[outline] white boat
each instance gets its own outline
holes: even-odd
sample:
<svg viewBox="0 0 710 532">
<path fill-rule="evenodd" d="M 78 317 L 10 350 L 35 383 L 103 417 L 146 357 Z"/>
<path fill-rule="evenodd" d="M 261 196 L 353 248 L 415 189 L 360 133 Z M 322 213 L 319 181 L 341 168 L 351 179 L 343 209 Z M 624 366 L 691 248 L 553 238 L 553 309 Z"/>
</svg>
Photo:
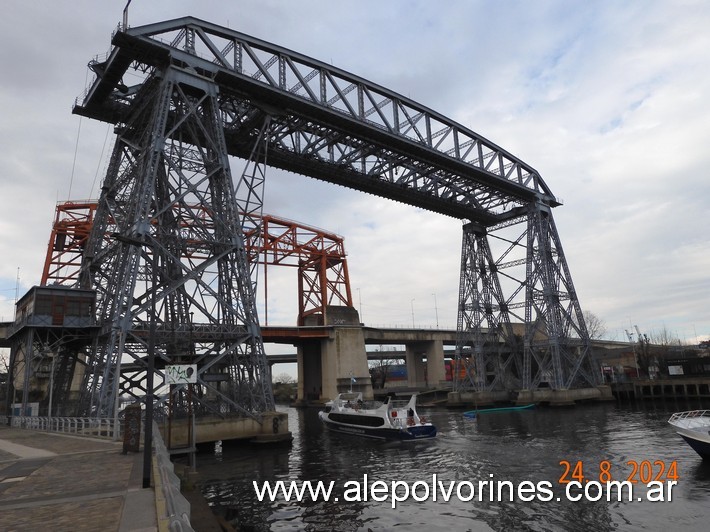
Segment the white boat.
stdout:
<svg viewBox="0 0 710 532">
<path fill-rule="evenodd" d="M 429 438 L 436 436 L 436 427 L 416 412 L 416 394 L 407 401 L 393 400 L 388 397 L 385 402 L 375 401 L 363 401 L 361 393 L 341 393 L 334 400 L 327 402 L 324 411 L 319 412 L 319 416 L 323 423 L 332 431 L 366 437 L 393 440 L 411 440 Z"/>
<path fill-rule="evenodd" d="M 710 460 L 710 410 L 695 410 L 691 411 L 681 412 L 673 414 L 668 421 L 676 430 L 679 435 L 705 460 Z"/>
</svg>

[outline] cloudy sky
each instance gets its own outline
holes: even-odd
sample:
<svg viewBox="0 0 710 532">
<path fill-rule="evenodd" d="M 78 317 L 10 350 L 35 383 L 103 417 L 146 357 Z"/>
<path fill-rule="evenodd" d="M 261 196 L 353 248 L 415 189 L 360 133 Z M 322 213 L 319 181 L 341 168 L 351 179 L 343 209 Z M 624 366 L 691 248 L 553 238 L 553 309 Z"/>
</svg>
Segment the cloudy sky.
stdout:
<svg viewBox="0 0 710 532">
<path fill-rule="evenodd" d="M 492 140 L 539 171 L 556 196 L 565 202 L 553 212 L 582 307 L 605 321 L 608 338 L 622 340 L 632 324 L 649 334 L 665 329 L 686 342 L 710 337 L 710 103 L 710 4 L 703 1 L 396 1 L 288 1 L 262 0 L 218 1 L 132 0 L 128 24 L 135 26 L 190 15 L 258 37 L 332 64 L 416 100 Z M 4 3 L 0 26 L 0 140 L 0 198 L 0 320 L 12 320 L 14 299 L 39 281 L 57 200 L 96 198 L 112 141 L 109 127 L 71 114 L 72 104 L 93 79 L 85 66 L 92 57 L 109 51 L 111 33 L 121 20 L 125 1 L 11 1 Z M 299 176 L 272 171 L 267 176 L 265 212 L 336 232 L 345 238 L 354 302 L 366 324 L 394 326 L 439 326 L 456 328 L 461 222 Z M 295 271 L 269 271 L 269 324 L 294 324 L 297 312 Z M 244 165 L 235 159 L 232 169 L 239 173 Z"/>
</svg>

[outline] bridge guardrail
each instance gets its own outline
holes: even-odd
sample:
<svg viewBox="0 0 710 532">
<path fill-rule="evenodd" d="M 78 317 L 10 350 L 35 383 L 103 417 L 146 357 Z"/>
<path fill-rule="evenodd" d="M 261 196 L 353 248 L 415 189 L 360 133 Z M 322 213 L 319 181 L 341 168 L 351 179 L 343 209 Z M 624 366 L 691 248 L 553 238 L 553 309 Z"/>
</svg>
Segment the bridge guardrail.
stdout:
<svg viewBox="0 0 710 532">
<path fill-rule="evenodd" d="M 12 427 L 51 432 L 89 436 L 105 438 L 114 438 L 114 428 L 117 428 L 120 436 L 121 427 L 119 422 L 118 428 L 114 423 L 114 419 L 102 418 L 47 417 L 33 416 L 12 416 L 10 418 Z"/>
</svg>

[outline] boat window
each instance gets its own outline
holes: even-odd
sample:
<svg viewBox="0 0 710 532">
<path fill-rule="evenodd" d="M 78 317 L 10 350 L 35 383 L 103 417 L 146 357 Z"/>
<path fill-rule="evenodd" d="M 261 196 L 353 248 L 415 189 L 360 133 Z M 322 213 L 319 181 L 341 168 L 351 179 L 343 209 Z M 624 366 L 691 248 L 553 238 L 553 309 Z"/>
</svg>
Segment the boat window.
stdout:
<svg viewBox="0 0 710 532">
<path fill-rule="evenodd" d="M 331 413 L 328 418 L 335 422 L 371 427 L 378 427 L 384 425 L 384 419 L 380 417 L 353 414 Z"/>
</svg>

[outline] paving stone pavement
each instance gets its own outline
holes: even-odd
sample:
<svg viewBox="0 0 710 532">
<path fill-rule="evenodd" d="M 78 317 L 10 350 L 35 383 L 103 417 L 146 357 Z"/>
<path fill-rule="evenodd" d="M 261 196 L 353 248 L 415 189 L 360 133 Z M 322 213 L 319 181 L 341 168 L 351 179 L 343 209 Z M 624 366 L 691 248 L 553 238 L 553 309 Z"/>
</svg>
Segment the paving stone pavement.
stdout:
<svg viewBox="0 0 710 532">
<path fill-rule="evenodd" d="M 144 532 L 157 530 L 155 511 L 155 495 L 152 489 L 142 489 L 142 453 L 122 455 L 122 443 L 75 436 L 61 435 L 0 426 L 0 530 L 9 532 L 42 530 L 88 532 L 99 531 Z"/>
</svg>

